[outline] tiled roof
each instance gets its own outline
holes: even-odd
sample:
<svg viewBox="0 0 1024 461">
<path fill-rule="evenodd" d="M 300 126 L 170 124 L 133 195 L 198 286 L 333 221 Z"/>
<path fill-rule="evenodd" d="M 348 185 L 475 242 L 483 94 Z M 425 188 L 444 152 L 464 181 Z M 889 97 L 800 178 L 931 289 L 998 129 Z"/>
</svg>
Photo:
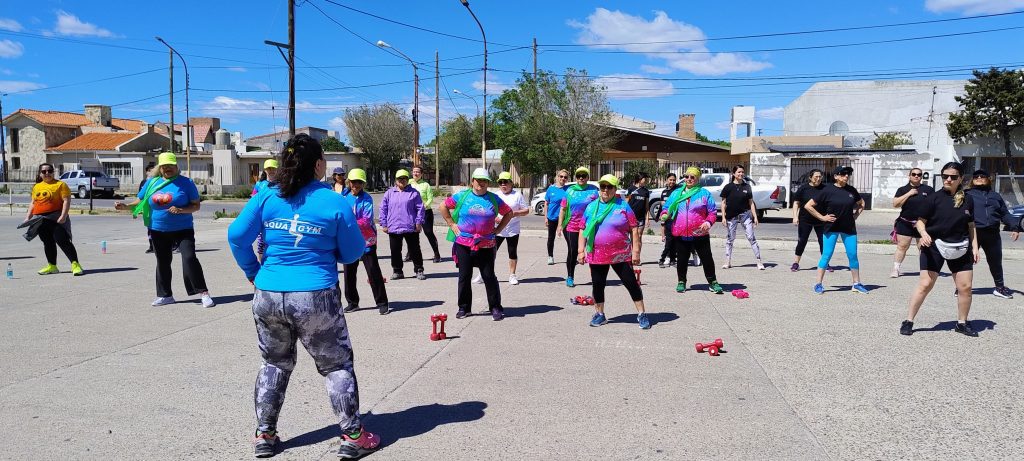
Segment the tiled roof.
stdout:
<svg viewBox="0 0 1024 461">
<path fill-rule="evenodd" d="M 45 126 L 70 127 L 93 126 L 98 126 L 81 114 L 57 111 L 41 111 L 29 109 L 20 109 L 6 118 L 5 121 L 17 115 L 24 115 L 34 120 L 38 123 Z M 145 131 L 145 121 L 114 118 L 111 121 L 111 128 L 120 130 L 136 132 L 136 133 Z"/>
<path fill-rule="evenodd" d="M 116 148 L 140 135 L 137 133 L 86 133 L 61 145 L 48 149 L 52 151 L 112 151 L 118 149 Z"/>
</svg>

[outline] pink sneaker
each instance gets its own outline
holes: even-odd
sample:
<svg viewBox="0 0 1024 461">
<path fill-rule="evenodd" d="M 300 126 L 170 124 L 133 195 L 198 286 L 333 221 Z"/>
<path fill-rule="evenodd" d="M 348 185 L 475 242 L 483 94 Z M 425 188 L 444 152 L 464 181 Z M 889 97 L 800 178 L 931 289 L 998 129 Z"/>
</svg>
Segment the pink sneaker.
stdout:
<svg viewBox="0 0 1024 461">
<path fill-rule="evenodd" d="M 338 457 L 342 459 L 357 459 L 378 449 L 381 441 L 379 436 L 361 428 L 359 437 L 354 439 L 347 434 L 343 434 L 341 444 L 338 453 Z"/>
</svg>

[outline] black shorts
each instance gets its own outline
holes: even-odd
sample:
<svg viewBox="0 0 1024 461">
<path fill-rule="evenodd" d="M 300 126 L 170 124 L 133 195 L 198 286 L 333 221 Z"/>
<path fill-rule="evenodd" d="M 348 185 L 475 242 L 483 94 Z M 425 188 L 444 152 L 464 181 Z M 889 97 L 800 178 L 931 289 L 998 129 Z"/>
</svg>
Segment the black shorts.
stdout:
<svg viewBox="0 0 1024 461">
<path fill-rule="evenodd" d="M 897 218 L 894 225 L 897 235 L 908 236 L 915 238 L 920 238 L 920 235 L 915 226 L 909 222 L 905 221 L 902 219 Z"/>
<path fill-rule="evenodd" d="M 941 255 L 934 244 L 928 247 L 922 248 L 919 258 L 921 271 L 941 272 L 944 263 L 948 265 L 949 271 L 954 274 L 960 272 L 973 270 L 973 259 L 972 250 L 969 248 L 967 252 L 959 258 L 952 260 L 946 260 Z"/>
</svg>

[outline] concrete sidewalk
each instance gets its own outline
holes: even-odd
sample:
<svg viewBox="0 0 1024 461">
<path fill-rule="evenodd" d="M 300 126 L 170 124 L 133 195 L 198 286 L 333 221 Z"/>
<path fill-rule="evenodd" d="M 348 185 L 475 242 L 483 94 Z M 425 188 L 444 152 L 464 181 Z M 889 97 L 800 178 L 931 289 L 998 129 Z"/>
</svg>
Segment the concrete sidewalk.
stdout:
<svg viewBox="0 0 1024 461">
<path fill-rule="evenodd" d="M 588 327 L 591 309 L 568 304 L 570 296 L 590 294 L 589 267 L 577 268 L 578 288 L 564 287 L 565 265 L 547 266 L 543 237 L 527 233 L 520 242 L 519 286 L 507 285 L 507 256 L 500 254 L 497 265 L 507 318 L 499 323 L 484 315 L 455 320 L 455 269 L 450 261 L 426 265 L 428 279 L 390 281 L 387 286 L 395 313 L 381 317 L 372 308 L 347 315 L 354 345 L 362 411 L 368 429 L 382 434 L 386 447 L 367 459 L 657 459 L 1013 459 L 1023 454 L 1024 372 L 1022 296 L 1009 301 L 990 296 L 991 279 L 985 266 L 975 272 L 974 324 L 982 336 L 972 339 L 951 332 L 955 313 L 951 279 L 943 276 L 916 321 L 920 331 L 910 338 L 896 334 L 917 276 L 887 279 L 891 256 L 861 252 L 867 295 L 851 293 L 846 270 L 827 275 L 825 296 L 812 294 L 813 270 L 788 271 L 791 252 L 765 248 L 765 260 L 778 265 L 757 272 L 745 242 L 738 243 L 732 270 L 716 269 L 725 289 L 745 288 L 752 296 L 745 300 L 707 292 L 700 267 L 689 267 L 690 292 L 675 294 L 675 269 L 643 265 L 644 295 L 654 328 L 639 331 L 627 292 L 615 281 L 608 290 L 608 326 Z M 14 423 L 1 459 L 252 459 L 252 385 L 260 362 L 250 309 L 251 287 L 234 264 L 225 242 L 226 223 L 200 220 L 197 229 L 201 260 L 218 307 L 208 310 L 184 296 L 178 262 L 174 267 L 178 305 L 152 309 L 154 259 L 145 253 L 145 231 L 125 217 L 75 216 L 75 240 L 88 275 L 35 276 L 43 263 L 39 241 L 27 243 L 14 231 L 0 235 L 0 265 L 13 264 L 17 278 L 0 280 L 0 414 Z M 338 436 L 322 380 L 305 352 L 300 352 L 279 426 L 286 450 L 273 459 L 334 459 Z M 448 341 L 429 342 L 430 312 L 449 312 Z M 722 337 L 726 352 L 717 358 L 694 352 L 693 343 Z M 1006 261 L 1009 287 L 1024 287 L 1018 261 Z M 474 285 L 474 310 L 484 311 L 483 286 Z M 646 243 L 643 259 L 654 261 L 661 245 Z M 810 268 L 817 251 L 809 249 L 803 266 Z M 108 254 L 100 255 L 97 241 L 108 240 Z M 916 257 L 903 266 L 916 275 Z M 724 252 L 718 240 L 713 243 L 716 258 Z M 10 218 L 0 218 L 0 227 L 17 224 Z M 845 257 L 838 251 L 834 264 L 845 265 Z M 555 254 L 565 254 L 561 240 Z"/>
</svg>

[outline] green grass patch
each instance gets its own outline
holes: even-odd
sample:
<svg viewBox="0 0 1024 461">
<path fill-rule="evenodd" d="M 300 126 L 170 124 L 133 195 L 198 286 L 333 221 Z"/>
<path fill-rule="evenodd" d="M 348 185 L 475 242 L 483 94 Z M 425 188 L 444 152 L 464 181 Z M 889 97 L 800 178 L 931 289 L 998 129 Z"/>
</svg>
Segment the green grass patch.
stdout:
<svg viewBox="0 0 1024 461">
<path fill-rule="evenodd" d="M 893 244 L 892 240 L 886 239 L 882 239 L 878 240 L 868 240 L 863 243 L 874 244 Z"/>
<path fill-rule="evenodd" d="M 239 211 L 232 211 L 228 212 L 223 210 L 218 210 L 214 212 L 214 219 L 229 218 L 235 218 L 239 215 Z"/>
</svg>

